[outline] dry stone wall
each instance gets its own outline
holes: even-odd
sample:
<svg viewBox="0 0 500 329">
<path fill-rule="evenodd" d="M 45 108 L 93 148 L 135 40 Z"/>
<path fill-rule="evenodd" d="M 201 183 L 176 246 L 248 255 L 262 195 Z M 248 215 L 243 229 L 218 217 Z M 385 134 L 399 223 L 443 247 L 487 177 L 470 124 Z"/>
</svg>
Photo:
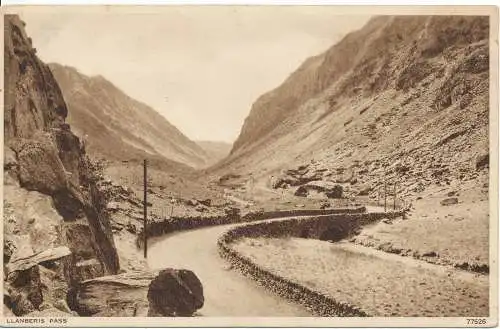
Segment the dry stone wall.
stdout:
<svg viewBox="0 0 500 329">
<path fill-rule="evenodd" d="M 250 212 L 242 216 L 237 214 L 233 215 L 209 216 L 181 217 L 177 217 L 167 218 L 163 221 L 156 221 L 148 223 L 147 232 L 147 237 L 157 237 L 166 234 L 181 231 L 219 225 L 233 224 L 245 222 L 249 222 L 279 218 L 303 216 L 311 216 L 330 215 L 344 213 L 362 213 L 367 210 L 364 206 L 359 208 L 343 209 L 314 209 L 310 210 L 306 209 L 282 211 L 274 211 L 266 212 L 260 211 L 254 212 Z M 140 231 L 137 237 L 136 244 L 139 248 L 142 248 L 143 240 L 143 231 Z"/>
<path fill-rule="evenodd" d="M 231 247 L 232 242 L 245 237 L 285 237 L 320 238 L 327 232 L 334 230 L 342 232 L 344 238 L 355 233 L 361 226 L 386 218 L 393 218 L 403 215 L 399 212 L 391 213 L 354 213 L 334 214 L 301 218 L 290 218 L 281 220 L 252 223 L 232 229 L 220 237 L 217 243 L 220 255 L 231 263 L 233 267 L 271 291 L 289 300 L 302 304 L 316 316 L 367 316 L 369 315 L 355 306 L 339 302 L 324 293 L 312 290 L 297 283 L 277 275 L 263 268 L 238 252 Z"/>
</svg>

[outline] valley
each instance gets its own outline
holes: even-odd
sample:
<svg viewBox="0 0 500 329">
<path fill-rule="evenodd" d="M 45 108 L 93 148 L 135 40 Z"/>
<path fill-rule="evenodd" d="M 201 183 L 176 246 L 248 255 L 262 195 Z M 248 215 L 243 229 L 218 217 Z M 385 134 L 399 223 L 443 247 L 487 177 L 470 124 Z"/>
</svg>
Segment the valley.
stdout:
<svg viewBox="0 0 500 329">
<path fill-rule="evenodd" d="M 493 154 L 490 150 L 489 65 L 489 17 L 477 16 L 376 16 L 320 54 L 308 59 L 279 86 L 255 100 L 235 142 L 192 141 L 155 109 L 127 95 L 103 76 L 88 76 L 71 67 L 56 63 L 45 64 L 38 58 L 20 18 L 12 15 L 6 18 L 4 145 L 4 315 L 21 316 L 196 316 L 272 317 L 343 316 L 490 317 L 490 248 L 491 196 L 497 193 L 490 185 Z M 147 160 L 147 187 L 144 191 L 143 161 Z M 147 196 L 147 228 L 144 227 L 144 192 Z M 147 259 L 144 255 L 144 233 L 148 235 Z"/>
</svg>

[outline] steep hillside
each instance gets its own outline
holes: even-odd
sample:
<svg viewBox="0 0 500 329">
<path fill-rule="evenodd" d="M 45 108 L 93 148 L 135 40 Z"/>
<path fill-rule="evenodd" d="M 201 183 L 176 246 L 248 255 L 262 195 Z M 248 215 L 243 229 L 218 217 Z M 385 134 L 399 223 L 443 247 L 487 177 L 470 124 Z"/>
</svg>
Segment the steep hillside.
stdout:
<svg viewBox="0 0 500 329">
<path fill-rule="evenodd" d="M 39 60 L 29 38 L 25 33 L 24 24 L 17 15 L 6 15 L 4 22 L 5 104 L 3 213 L 4 217 L 4 304 L 10 311 L 19 316 L 41 311 L 53 316 L 70 313 L 65 296 L 77 283 L 87 279 L 108 274 L 115 274 L 121 269 L 113 238 L 109 217 L 105 208 L 107 200 L 96 182 L 99 174 L 95 165 L 86 155 L 84 147 L 65 122 L 68 111 L 57 83 L 48 67 Z"/>
<path fill-rule="evenodd" d="M 326 167 L 350 167 L 357 164 L 363 170 L 373 172 L 373 166 L 386 167 L 388 171 L 403 159 L 412 162 L 415 172 L 420 171 L 432 176 L 434 170 L 427 170 L 433 162 L 450 163 L 449 171 L 457 177 L 469 174 L 461 172 L 478 156 L 485 156 L 488 152 L 488 74 L 489 62 L 488 17 L 437 16 L 393 17 L 375 17 L 360 30 L 349 34 L 337 44 L 321 55 L 309 59 L 278 88 L 264 95 L 255 102 L 228 159 L 213 169 L 221 172 L 234 170 L 270 172 L 293 162 L 297 164 L 314 159 L 323 161 Z"/>
<path fill-rule="evenodd" d="M 208 156 L 210 160 L 209 165 L 215 164 L 216 163 L 224 158 L 229 155 L 232 146 L 228 143 L 223 142 L 207 141 L 196 141 L 198 145 L 199 145 L 204 149 Z"/>
<path fill-rule="evenodd" d="M 302 199 L 295 204 L 302 206 L 308 201 L 318 197 L 316 191 L 325 191 L 318 196 L 327 206 L 334 201 L 359 202 L 370 205 L 386 205 L 410 210 L 412 220 L 401 221 L 396 225 L 381 224 L 357 239 L 357 243 L 438 263 L 484 273 L 488 271 L 489 183 L 489 17 L 459 16 L 385 16 L 373 18 L 362 29 L 349 34 L 323 54 L 309 59 L 280 86 L 259 98 L 254 104 L 229 157 L 210 169 L 207 177 L 231 177 L 236 185 L 256 181 L 248 198 L 279 199 L 289 195 Z"/>
<path fill-rule="evenodd" d="M 78 135 L 86 138 L 86 145 L 89 153 L 116 160 L 128 160 L 134 158 L 141 159 L 145 157 L 159 159 L 167 159 L 188 165 L 192 167 L 202 167 L 207 165 L 208 157 L 203 149 L 185 136 L 162 116 L 148 106 L 129 97 L 110 82 L 101 76 L 89 77 L 80 73 L 74 68 L 57 64 L 49 64 L 50 68 L 61 88 L 64 97 L 70 110 L 67 120 Z"/>
</svg>

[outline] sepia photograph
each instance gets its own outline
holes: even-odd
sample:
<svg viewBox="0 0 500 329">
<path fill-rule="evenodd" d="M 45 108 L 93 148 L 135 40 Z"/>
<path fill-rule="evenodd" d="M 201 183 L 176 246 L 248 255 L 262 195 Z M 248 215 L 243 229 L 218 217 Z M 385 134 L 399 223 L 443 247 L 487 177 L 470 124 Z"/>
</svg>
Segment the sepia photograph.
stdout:
<svg viewBox="0 0 500 329">
<path fill-rule="evenodd" d="M 498 7 L 414 7 L 230 5 L 108 6 L 52 6 L 2 6 L 3 34 L 3 250 L 3 326 L 303 326 L 448 325 L 466 327 L 498 325 Z"/>
</svg>

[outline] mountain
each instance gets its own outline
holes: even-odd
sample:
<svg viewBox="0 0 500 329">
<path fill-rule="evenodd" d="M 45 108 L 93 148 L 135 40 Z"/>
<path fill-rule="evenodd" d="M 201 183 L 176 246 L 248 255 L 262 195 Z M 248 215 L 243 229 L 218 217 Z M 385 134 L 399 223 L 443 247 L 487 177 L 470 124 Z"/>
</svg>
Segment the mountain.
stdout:
<svg viewBox="0 0 500 329">
<path fill-rule="evenodd" d="M 101 76 L 89 77 L 79 72 L 74 68 L 53 63 L 49 65 L 59 85 L 70 110 L 67 120 L 77 134 L 82 137 L 86 136 L 86 145 L 89 152 L 108 159 L 123 160 L 148 158 L 172 160 L 193 167 L 203 167 L 207 165 L 209 158 L 205 151 L 197 144 L 189 139 L 157 112 L 148 106 L 128 96 L 109 81 Z"/>
<path fill-rule="evenodd" d="M 347 35 L 343 39 L 323 53 L 308 59 L 278 87 L 262 96 L 254 103 L 228 158 L 210 169 L 213 173 L 238 172 L 269 173 L 305 163 L 316 162 L 316 167 L 334 172 L 339 169 L 356 167 L 363 175 L 358 178 L 376 187 L 383 173 L 396 175 L 396 168 L 408 165 L 408 188 L 419 177 L 430 183 L 441 177 L 463 180 L 475 176 L 475 162 L 488 157 L 489 47 L 489 17 L 471 16 L 382 16 L 372 18 L 364 27 Z"/>
<path fill-rule="evenodd" d="M 208 156 L 210 160 L 209 166 L 216 163 L 224 158 L 229 155 L 232 146 L 230 143 L 213 141 L 196 141 L 198 145 L 199 145 L 204 149 Z"/>
</svg>

